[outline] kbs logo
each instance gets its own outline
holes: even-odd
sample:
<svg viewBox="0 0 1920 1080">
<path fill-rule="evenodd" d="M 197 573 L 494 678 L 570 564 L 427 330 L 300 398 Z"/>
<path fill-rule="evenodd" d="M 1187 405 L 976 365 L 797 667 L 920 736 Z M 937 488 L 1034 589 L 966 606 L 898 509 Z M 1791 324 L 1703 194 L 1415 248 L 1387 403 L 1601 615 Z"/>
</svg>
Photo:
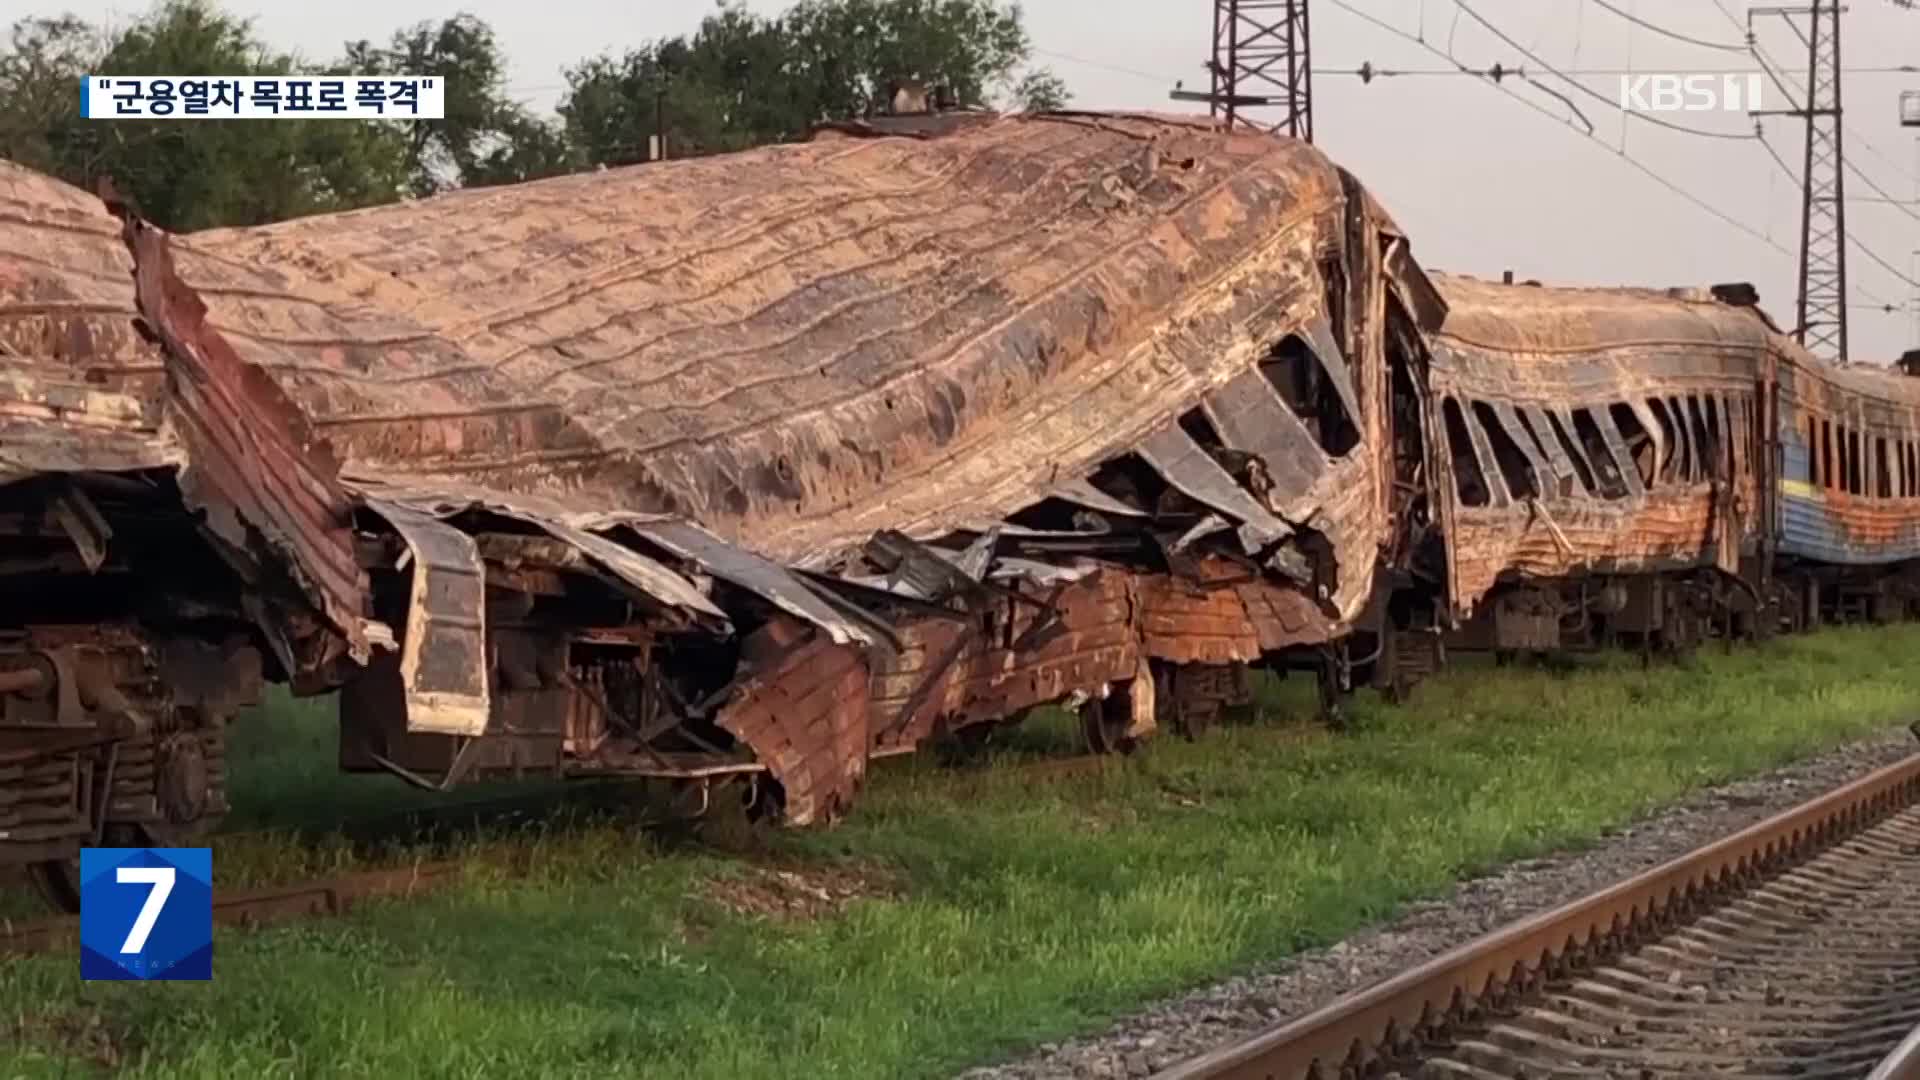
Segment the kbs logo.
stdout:
<svg viewBox="0 0 1920 1080">
<path fill-rule="evenodd" d="M 83 848 L 81 854 L 80 893 L 81 976 L 83 980 L 211 980 L 211 852 L 209 848 Z"/>
<path fill-rule="evenodd" d="M 1631 112 L 1702 112 L 1715 111 L 1738 112 L 1757 111 L 1763 109 L 1763 78 L 1761 74 L 1659 74 L 1621 77 L 1619 103 L 1621 110 Z"/>
</svg>

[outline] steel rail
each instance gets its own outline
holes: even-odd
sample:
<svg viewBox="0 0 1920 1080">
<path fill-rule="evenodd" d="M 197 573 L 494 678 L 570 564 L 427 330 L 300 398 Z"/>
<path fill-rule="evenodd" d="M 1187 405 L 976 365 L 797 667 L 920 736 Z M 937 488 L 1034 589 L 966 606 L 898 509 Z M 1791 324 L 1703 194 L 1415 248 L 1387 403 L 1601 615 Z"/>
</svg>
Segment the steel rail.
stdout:
<svg viewBox="0 0 1920 1080">
<path fill-rule="evenodd" d="M 1914 1031 L 1885 1058 L 1868 1076 L 1868 1080 L 1920 1080 L 1920 1027 L 1916 1027 Z"/>
<path fill-rule="evenodd" d="M 213 919 L 216 924 L 251 928 L 306 918 L 343 914 L 367 899 L 414 897 L 458 880 L 463 862 L 458 859 L 419 864 L 394 869 L 343 874 L 300 884 L 244 890 L 216 891 L 213 900 Z M 71 916 L 61 916 L 27 922 L 0 921 L 0 955 L 42 953 L 73 946 L 78 936 L 78 918 Z"/>
<path fill-rule="evenodd" d="M 1798 863 L 1920 799 L 1920 753 L 1600 892 L 1500 929 L 1315 1012 L 1155 1073 L 1161 1080 L 1303 1080 L 1315 1076 L 1362 1075 L 1383 1057 L 1398 1056 L 1546 983 L 1658 935 L 1706 903 Z M 1910 1047 L 1890 1060 L 1894 1076 L 1909 1077 L 1920 1064 L 1920 1047 Z"/>
</svg>

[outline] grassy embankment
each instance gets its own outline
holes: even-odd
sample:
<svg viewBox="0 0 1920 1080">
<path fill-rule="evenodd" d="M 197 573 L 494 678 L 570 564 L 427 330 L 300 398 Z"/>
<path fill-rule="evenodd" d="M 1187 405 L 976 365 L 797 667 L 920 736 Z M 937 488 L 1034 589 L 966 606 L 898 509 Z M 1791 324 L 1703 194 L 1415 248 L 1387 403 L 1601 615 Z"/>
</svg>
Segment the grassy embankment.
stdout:
<svg viewBox="0 0 1920 1080">
<path fill-rule="evenodd" d="M 71 955 L 0 964 L 0 1075 L 55 1075 L 111 1061 L 141 1076 L 939 1075 L 1092 1026 L 1151 999 L 1333 939 L 1493 864 L 1588 840 L 1690 789 L 1782 763 L 1920 714 L 1920 627 L 1832 632 L 1644 673 L 1627 661 L 1603 661 L 1573 675 L 1477 668 L 1432 681 L 1400 710 L 1362 696 L 1352 734 L 1277 733 L 1273 724 L 1229 728 L 1193 746 L 1168 737 L 1118 769 L 1038 780 L 1015 773 L 952 775 L 920 761 L 879 773 L 851 821 L 836 831 L 759 836 L 730 856 L 603 826 L 474 842 L 472 877 L 454 891 L 413 903 L 377 906 L 348 919 L 254 933 L 220 932 L 212 984 L 80 984 Z M 384 800 L 402 790 L 321 776 L 332 750 L 309 713 L 264 718 L 262 728 L 315 741 L 241 794 Z M 1028 755 L 1067 738 L 1058 724 L 1027 736 Z M 1298 683 L 1269 688 L 1291 701 Z"/>
</svg>

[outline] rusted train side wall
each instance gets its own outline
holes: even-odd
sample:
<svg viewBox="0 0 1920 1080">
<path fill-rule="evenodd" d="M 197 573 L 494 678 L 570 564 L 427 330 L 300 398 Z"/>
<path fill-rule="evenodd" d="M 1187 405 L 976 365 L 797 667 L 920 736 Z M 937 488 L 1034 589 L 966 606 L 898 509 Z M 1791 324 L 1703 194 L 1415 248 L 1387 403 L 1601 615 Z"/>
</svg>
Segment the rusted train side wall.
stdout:
<svg viewBox="0 0 1920 1080">
<path fill-rule="evenodd" d="M 1772 472 L 1763 455 L 1771 335 L 1759 315 L 1699 295 L 1503 286 L 1457 278 L 1440 279 L 1453 311 L 1434 343 L 1432 432 L 1445 443 L 1451 612 L 1495 648 L 1557 648 L 1566 621 L 1590 627 L 1594 617 L 1637 634 L 1662 634 L 1685 607 L 1664 575 L 1685 571 L 1720 571 L 1719 600 L 1749 615 L 1759 600 L 1761 540 L 1768 527 L 1763 485 Z"/>
<path fill-rule="evenodd" d="M 1778 431 L 1782 465 L 1777 486 L 1778 552 L 1783 563 L 1779 601 L 1795 625 L 1813 626 L 1832 619 L 1862 617 L 1884 620 L 1899 617 L 1920 602 L 1920 439 L 1920 391 L 1912 377 L 1857 368 L 1820 365 L 1796 356 L 1781 366 Z"/>
</svg>

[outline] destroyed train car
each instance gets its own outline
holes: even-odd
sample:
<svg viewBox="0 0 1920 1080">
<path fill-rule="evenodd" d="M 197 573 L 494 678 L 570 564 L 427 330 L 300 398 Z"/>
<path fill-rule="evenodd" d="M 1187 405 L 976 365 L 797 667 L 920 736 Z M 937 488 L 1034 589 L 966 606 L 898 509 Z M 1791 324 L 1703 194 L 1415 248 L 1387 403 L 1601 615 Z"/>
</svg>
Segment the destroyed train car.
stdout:
<svg viewBox="0 0 1920 1080">
<path fill-rule="evenodd" d="M 1625 644 L 1647 652 L 1684 650 L 1709 637 L 1751 637 L 1849 617 L 1904 618 L 1914 611 L 1920 527 L 1920 381 L 1882 369 L 1822 363 L 1780 332 L 1745 285 L 1670 290 L 1518 287 L 1435 273 L 1449 314 L 1429 343 L 1434 437 L 1445 445 L 1432 499 L 1444 545 L 1423 593 L 1402 595 L 1403 627 L 1431 635 L 1398 633 L 1401 657 L 1424 659 L 1434 648 L 1487 649 L 1506 654 Z M 1408 662 L 1396 677 L 1418 675 L 1418 663 Z"/>
<path fill-rule="evenodd" d="M 851 803 L 871 759 L 1058 701 L 1079 707 L 1094 745 L 1117 750 L 1161 724 L 1194 731 L 1237 695 L 1247 663 L 1313 669 L 1331 700 L 1383 654 L 1384 588 L 1435 534 L 1426 506 L 1425 341 L 1446 313 L 1404 238 L 1358 182 L 1304 144 L 1150 116 L 961 114 L 836 128 L 798 145 L 481 190 L 265 227 L 166 236 L 121 203 L 0 162 L 0 863 L 33 865 L 57 893 L 76 847 L 114 837 L 168 843 L 204 828 L 225 810 L 224 726 L 271 681 L 340 700 L 340 764 L 433 787 L 502 774 L 671 778 L 697 794 L 733 779 L 756 809 L 795 823 L 832 819 Z"/>
</svg>

